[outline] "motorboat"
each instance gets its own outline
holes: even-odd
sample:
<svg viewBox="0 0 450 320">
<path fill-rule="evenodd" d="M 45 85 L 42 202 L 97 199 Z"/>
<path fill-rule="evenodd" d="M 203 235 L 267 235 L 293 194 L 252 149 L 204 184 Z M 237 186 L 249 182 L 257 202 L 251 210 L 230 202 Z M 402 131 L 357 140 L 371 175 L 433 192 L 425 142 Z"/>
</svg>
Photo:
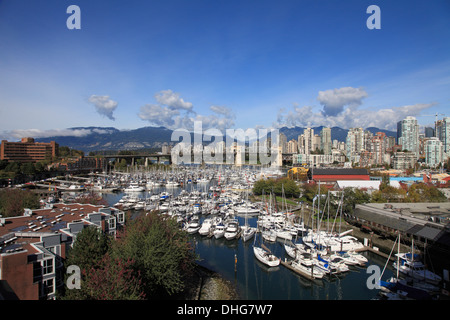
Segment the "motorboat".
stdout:
<svg viewBox="0 0 450 320">
<path fill-rule="evenodd" d="M 234 219 L 235 220 L 229 220 L 226 225 L 224 237 L 228 240 L 236 239 L 240 230 L 240 227 L 238 221 Z"/>
<path fill-rule="evenodd" d="M 425 281 L 432 284 L 437 284 L 441 282 L 442 278 L 438 275 L 427 269 L 423 263 L 418 259 L 418 254 L 405 253 L 395 254 L 399 259 L 399 263 L 394 262 L 394 268 L 400 272 L 414 279 L 421 280 Z"/>
<path fill-rule="evenodd" d="M 214 230 L 213 233 L 214 237 L 217 239 L 219 239 L 223 237 L 225 233 L 225 225 L 222 223 L 220 223 L 216 225 Z"/>
<path fill-rule="evenodd" d="M 211 218 L 206 218 L 201 225 L 201 227 L 198 231 L 199 234 L 202 235 L 208 235 L 211 231 L 212 227 L 214 226 L 213 219 Z"/>
<path fill-rule="evenodd" d="M 136 183 L 131 183 L 129 186 L 124 189 L 124 192 L 141 192 L 145 191 L 145 188 L 140 186 Z"/>
<path fill-rule="evenodd" d="M 308 263 L 308 260 L 303 259 L 300 255 L 297 259 L 293 260 L 290 264 L 292 268 L 301 274 L 302 274 L 308 277 L 312 277 L 314 279 L 321 279 L 327 274 L 319 268 L 315 268 L 313 263 Z"/>
<path fill-rule="evenodd" d="M 189 222 L 187 223 L 186 230 L 189 234 L 193 234 L 198 232 L 201 227 L 201 225 L 197 216 L 193 216 Z"/>
</svg>

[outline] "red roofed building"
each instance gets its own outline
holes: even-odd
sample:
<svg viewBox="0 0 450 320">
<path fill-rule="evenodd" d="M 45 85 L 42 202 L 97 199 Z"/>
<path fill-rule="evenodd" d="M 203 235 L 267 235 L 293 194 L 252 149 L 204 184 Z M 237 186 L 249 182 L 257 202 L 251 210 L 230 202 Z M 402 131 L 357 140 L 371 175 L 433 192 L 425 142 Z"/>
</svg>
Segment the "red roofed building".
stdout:
<svg viewBox="0 0 450 320">
<path fill-rule="evenodd" d="M 311 168 L 308 172 L 308 179 L 316 183 L 326 184 L 333 185 L 339 180 L 371 180 L 367 169 L 362 169 L 340 168 Z"/>
<path fill-rule="evenodd" d="M 23 216 L 0 219 L 0 301 L 2 297 L 2 287 L 6 287 L 13 292 L 17 298 L 23 300 L 54 299 L 57 288 L 63 285 L 63 262 L 66 257 L 67 251 L 72 245 L 78 233 L 87 226 L 94 226 L 106 233 L 114 236 L 116 232 L 125 222 L 125 213 L 118 209 L 86 204 L 54 204 L 43 209 L 33 210 L 26 209 Z"/>
</svg>

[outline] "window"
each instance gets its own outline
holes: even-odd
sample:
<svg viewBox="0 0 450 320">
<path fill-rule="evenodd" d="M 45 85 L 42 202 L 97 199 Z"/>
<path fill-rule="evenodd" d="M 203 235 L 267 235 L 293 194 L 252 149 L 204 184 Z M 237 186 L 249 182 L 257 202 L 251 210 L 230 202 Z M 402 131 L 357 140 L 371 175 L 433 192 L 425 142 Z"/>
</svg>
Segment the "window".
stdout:
<svg viewBox="0 0 450 320">
<path fill-rule="evenodd" d="M 118 222 L 119 224 L 124 223 L 124 213 L 118 213 Z"/>
<path fill-rule="evenodd" d="M 38 262 L 34 262 L 33 265 L 33 281 L 37 281 L 40 276 L 41 278 L 42 269 L 41 264 Z"/>
<path fill-rule="evenodd" d="M 109 229 L 115 229 L 116 225 L 116 221 L 115 218 L 110 218 L 108 224 L 109 222 Z"/>
<path fill-rule="evenodd" d="M 54 279 L 52 278 L 53 279 L 48 279 L 43 281 L 43 293 L 44 295 L 48 295 L 54 293 Z"/>
<path fill-rule="evenodd" d="M 43 261 L 43 275 L 53 273 L 53 259 L 48 259 Z"/>
</svg>

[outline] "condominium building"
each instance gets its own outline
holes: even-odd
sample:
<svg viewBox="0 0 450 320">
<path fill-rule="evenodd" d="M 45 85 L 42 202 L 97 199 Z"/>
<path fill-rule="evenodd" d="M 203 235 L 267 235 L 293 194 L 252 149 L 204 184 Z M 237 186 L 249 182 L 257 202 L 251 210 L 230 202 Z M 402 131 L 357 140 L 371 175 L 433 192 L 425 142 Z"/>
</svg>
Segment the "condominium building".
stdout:
<svg viewBox="0 0 450 320">
<path fill-rule="evenodd" d="M 22 216 L 6 218 L 0 218 L 0 283 L 7 284 L 9 297 L 22 300 L 55 299 L 57 288 L 64 285 L 63 262 L 67 255 L 69 249 L 73 244 L 79 232 L 89 225 L 98 228 L 101 232 L 115 236 L 118 229 L 125 224 L 125 213 L 118 209 L 86 204 L 61 204 L 48 205 L 45 209 L 31 210 L 27 208 Z M 0 300 L 3 293 L 0 289 Z"/>
<path fill-rule="evenodd" d="M 300 153 L 305 154 L 310 154 L 312 150 L 313 151 L 314 151 L 313 147 L 314 141 L 314 129 L 310 128 L 305 128 L 303 134 L 298 136 L 298 145 Z"/>
<path fill-rule="evenodd" d="M 23 162 L 36 162 L 45 160 L 49 160 L 53 157 L 56 157 L 58 154 L 58 144 L 52 140 L 50 143 L 43 143 L 35 142 L 33 138 L 22 138 L 21 142 L 9 142 L 6 140 L 2 140 L 0 150 L 0 160 L 14 161 Z"/>
<path fill-rule="evenodd" d="M 349 158 L 353 158 L 361 153 L 362 150 L 364 150 L 364 132 L 363 128 L 350 128 L 348 132 L 346 140 L 347 156 Z"/>
<path fill-rule="evenodd" d="M 373 154 L 373 162 L 370 164 L 377 164 L 375 165 L 383 164 L 385 161 L 385 155 L 387 147 L 387 138 L 385 133 L 381 132 L 377 132 L 376 135 L 371 138 L 370 141 L 368 150 Z"/>
<path fill-rule="evenodd" d="M 397 128 L 398 144 L 401 145 L 403 150 L 406 150 L 414 153 L 417 159 L 419 156 L 419 126 L 416 118 L 411 116 L 407 116 L 404 120 L 397 122 Z"/>
<path fill-rule="evenodd" d="M 332 145 L 331 132 L 331 128 L 323 128 L 321 132 L 321 149 L 323 150 L 324 154 L 328 155 L 331 154 Z"/>
<path fill-rule="evenodd" d="M 425 162 L 431 167 L 435 167 L 439 166 L 440 163 L 444 161 L 444 147 L 442 141 L 435 137 L 431 137 L 433 138 L 428 138 L 425 142 L 424 148 L 425 158 Z"/>
<path fill-rule="evenodd" d="M 293 139 L 291 139 L 287 144 L 287 153 L 298 153 L 298 144 L 297 140 Z"/>
<path fill-rule="evenodd" d="M 450 157 L 450 117 L 444 117 L 443 120 L 438 120 L 436 123 L 436 137 L 443 143 L 444 151 L 445 152 L 447 157 Z"/>
<path fill-rule="evenodd" d="M 416 160 L 417 157 L 415 153 L 411 152 L 396 152 L 392 157 L 391 164 L 392 162 L 393 169 L 402 170 L 406 170 L 414 167 Z"/>
</svg>

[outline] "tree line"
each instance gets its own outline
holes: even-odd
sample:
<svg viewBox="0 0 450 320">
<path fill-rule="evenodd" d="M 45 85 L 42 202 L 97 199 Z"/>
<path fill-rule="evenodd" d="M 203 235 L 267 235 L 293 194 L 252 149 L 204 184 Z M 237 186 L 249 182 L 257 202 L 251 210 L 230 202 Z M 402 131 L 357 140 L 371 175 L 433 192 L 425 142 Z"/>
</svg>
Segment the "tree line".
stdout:
<svg viewBox="0 0 450 320">
<path fill-rule="evenodd" d="M 384 177 L 379 189 L 369 193 L 367 189 L 349 188 L 343 189 L 344 195 L 344 201 L 342 210 L 347 213 L 353 213 L 356 204 L 371 203 L 404 202 L 404 203 L 423 202 L 443 202 L 447 201 L 446 196 L 436 187 L 432 185 L 424 183 L 415 183 L 410 186 L 403 185 L 401 188 L 396 188 L 389 185 L 388 181 Z M 260 180 L 255 183 L 252 190 L 255 195 L 269 194 L 272 193 L 278 196 L 283 196 L 295 198 L 302 202 L 312 204 L 314 198 L 319 194 L 319 187 L 317 184 L 301 183 L 299 184 L 292 180 L 284 178 L 272 179 Z M 341 193 L 335 195 L 331 195 L 330 208 L 337 209 Z M 329 189 L 322 186 L 320 190 L 323 199 L 327 197 Z"/>
</svg>

